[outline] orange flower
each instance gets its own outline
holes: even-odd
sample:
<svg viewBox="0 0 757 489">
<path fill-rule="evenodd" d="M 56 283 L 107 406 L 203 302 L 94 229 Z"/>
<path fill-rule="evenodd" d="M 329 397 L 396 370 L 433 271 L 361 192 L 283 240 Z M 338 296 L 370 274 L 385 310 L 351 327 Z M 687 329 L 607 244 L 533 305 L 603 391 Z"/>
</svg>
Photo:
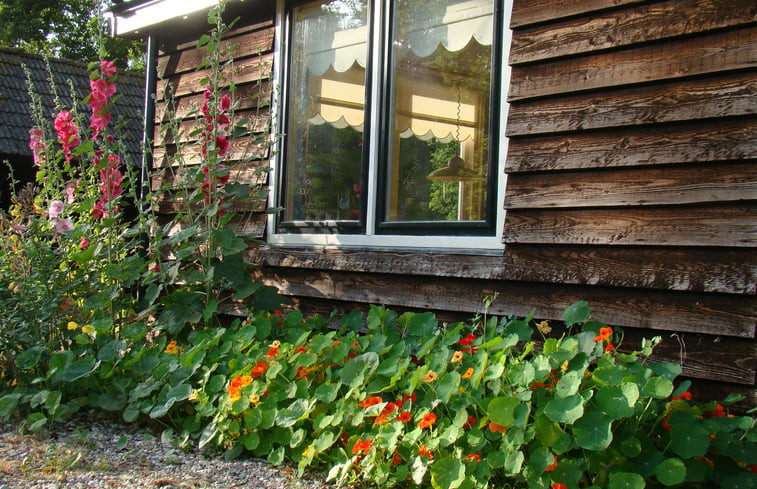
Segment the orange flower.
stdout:
<svg viewBox="0 0 757 489">
<path fill-rule="evenodd" d="M 472 368 L 468 368 L 464 374 L 462 376 L 463 379 L 467 379 L 472 377 L 474 373 L 474 369 Z"/>
<path fill-rule="evenodd" d="M 476 424 L 477 420 L 476 418 L 468 414 L 467 421 L 463 426 L 463 429 L 470 429 Z"/>
<path fill-rule="evenodd" d="M 494 433 L 498 432 L 501 433 L 505 433 L 506 429 L 506 427 L 495 423 L 490 421 L 488 425 L 489 430 Z"/>
<path fill-rule="evenodd" d="M 604 327 L 600 328 L 600 334 L 593 339 L 596 341 L 602 341 L 607 340 L 611 338 L 613 332 L 611 327 Z"/>
<path fill-rule="evenodd" d="M 372 446 L 372 440 L 373 439 L 369 438 L 364 441 L 358 439 L 353 446 L 352 450 L 352 454 L 358 454 L 360 453 L 367 454 Z"/>
<path fill-rule="evenodd" d="M 544 470 L 547 472 L 549 472 L 555 469 L 558 465 L 558 461 L 556 456 L 554 454 L 553 457 L 554 461 L 552 465 L 551 465 Z"/>
<path fill-rule="evenodd" d="M 395 419 L 400 422 L 405 423 L 409 422 L 412 418 L 412 417 L 411 413 L 407 411 L 402 411 L 404 412 L 399 413 L 397 417 Z"/>
<path fill-rule="evenodd" d="M 169 342 L 164 351 L 167 354 L 175 354 L 179 353 L 180 349 L 177 345 L 177 341 L 173 340 Z M 69 329 L 73 329 L 70 326 L 69 327 Z M 68 324 L 70 325 L 71 323 Z"/>
<path fill-rule="evenodd" d="M 304 378 L 309 380 L 308 374 L 310 371 L 307 367 L 301 366 L 299 366 L 295 375 L 295 380 L 303 379 Z"/>
<path fill-rule="evenodd" d="M 228 390 L 229 396 L 231 401 L 234 402 L 240 399 L 241 398 L 241 394 L 238 388 L 234 388 L 230 386 Z"/>
<path fill-rule="evenodd" d="M 419 454 L 420 458 L 425 456 L 428 460 L 433 460 L 433 454 L 428 450 L 424 444 L 421 444 L 419 448 Z"/>
<path fill-rule="evenodd" d="M 242 376 L 238 377 L 239 379 L 240 386 L 244 386 L 249 385 L 252 383 L 252 377 L 248 375 L 244 375 L 246 376 Z"/>
<path fill-rule="evenodd" d="M 683 399 L 687 400 L 691 400 L 693 396 L 692 395 L 689 391 L 685 391 L 680 395 L 673 398 L 673 400 Z"/>
<path fill-rule="evenodd" d="M 270 347 L 268 351 L 267 356 L 271 357 L 275 357 L 279 353 L 279 349 L 276 347 Z"/>
<path fill-rule="evenodd" d="M 462 352 L 458 351 L 456 351 L 453 355 L 450 361 L 452 363 L 457 363 L 462 361 L 464 356 Z"/>
<path fill-rule="evenodd" d="M 714 411 L 708 411 L 704 412 L 704 414 L 705 418 L 722 417 L 724 417 L 726 413 L 722 405 L 720 404 L 716 404 L 715 407 Z"/>
<path fill-rule="evenodd" d="M 403 461 L 401 457 L 399 455 L 397 451 L 395 451 L 394 454 L 392 461 L 393 464 L 398 465 L 396 464 L 401 464 Z"/>
<path fill-rule="evenodd" d="M 552 485 L 552 489 L 568 489 L 567 485 L 566 485 L 563 483 L 555 483 Z"/>
<path fill-rule="evenodd" d="M 383 402 L 382 398 L 377 396 L 373 396 L 375 397 L 369 397 L 367 398 L 363 401 L 358 404 L 358 406 L 365 408 L 378 404 Z"/>
<path fill-rule="evenodd" d="M 480 455 L 476 454 L 469 454 L 464 457 L 465 460 L 473 460 L 476 462 L 480 462 L 481 460 L 481 459 Z"/>
<path fill-rule="evenodd" d="M 252 368 L 251 375 L 253 378 L 257 378 L 261 376 L 266 372 L 268 368 L 268 364 L 262 361 L 259 361 L 256 365 L 256 366 Z"/>
<path fill-rule="evenodd" d="M 306 348 L 305 346 L 301 346 L 297 348 L 293 351 L 293 354 L 301 353 L 305 353 L 306 352 Z"/>
<path fill-rule="evenodd" d="M 381 414 L 374 419 L 374 425 L 380 424 L 384 424 L 388 423 L 387 415 L 385 414 Z"/>
<path fill-rule="evenodd" d="M 431 413 L 428 413 L 424 414 L 420 422 L 418 422 L 417 426 L 422 429 L 426 428 L 430 428 L 435 422 L 437 418 L 435 414 Z"/>
<path fill-rule="evenodd" d="M 613 351 L 615 347 L 614 346 L 612 343 L 608 343 L 605 348 L 604 350 L 605 352 L 609 352 Z"/>
<path fill-rule="evenodd" d="M 427 374 L 422 377 L 422 379 L 425 383 L 429 383 L 433 382 L 438 378 L 437 374 L 433 371 L 429 371 Z"/>
</svg>

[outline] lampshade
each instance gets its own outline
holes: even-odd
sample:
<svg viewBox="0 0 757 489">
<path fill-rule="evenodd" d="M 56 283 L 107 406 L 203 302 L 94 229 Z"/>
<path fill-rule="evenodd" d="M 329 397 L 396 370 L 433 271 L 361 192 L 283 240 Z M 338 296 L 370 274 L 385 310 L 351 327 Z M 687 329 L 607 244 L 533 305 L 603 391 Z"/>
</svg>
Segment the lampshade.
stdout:
<svg viewBox="0 0 757 489">
<path fill-rule="evenodd" d="M 438 169 L 430 173 L 427 177 L 429 180 L 460 182 L 465 181 L 474 181 L 483 180 L 483 177 L 473 170 L 465 166 L 465 161 L 460 157 L 456 155 L 449 159 L 446 167 Z"/>
</svg>

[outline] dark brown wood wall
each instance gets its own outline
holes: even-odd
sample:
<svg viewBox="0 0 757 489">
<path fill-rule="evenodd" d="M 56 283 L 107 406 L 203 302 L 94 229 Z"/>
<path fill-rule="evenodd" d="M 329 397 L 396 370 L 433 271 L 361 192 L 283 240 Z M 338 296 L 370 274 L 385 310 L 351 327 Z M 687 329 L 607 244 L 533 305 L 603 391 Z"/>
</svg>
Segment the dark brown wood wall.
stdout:
<svg viewBox="0 0 757 489">
<path fill-rule="evenodd" d="M 489 311 L 494 314 L 533 315 L 558 322 L 565 307 L 580 299 L 589 302 L 596 319 L 624 328 L 627 346 L 646 336 L 663 336 L 655 358 L 680 362 L 686 376 L 698 379 L 700 388 L 715 397 L 726 391 L 743 392 L 753 405 L 757 400 L 757 344 L 755 340 L 757 276 L 755 203 L 757 199 L 755 108 L 757 85 L 757 6 L 750 0 L 588 0 L 574 3 L 555 0 L 515 0 L 512 12 L 513 42 L 510 57 L 512 72 L 509 100 L 505 245 L 503 255 L 262 247 L 251 250 L 248 260 L 261 265 L 257 277 L 292 297 L 303 311 L 320 312 L 379 304 L 397 308 L 433 309 L 445 318 L 464 318 L 482 310 L 485 295 L 499 294 Z M 197 54 L 189 44 L 165 53 L 161 63 L 178 86 L 180 114 L 200 98 L 202 76 L 192 72 Z M 254 37 L 255 50 L 270 53 L 273 30 L 270 18 L 237 33 Z M 244 55 L 236 60 L 244 83 L 266 85 L 270 68 L 251 61 L 245 64 Z M 254 233 L 262 233 L 263 220 L 259 220 Z"/>
<path fill-rule="evenodd" d="M 235 182 L 251 184 L 267 184 L 267 173 L 255 170 L 268 165 L 273 54 L 273 42 L 274 34 L 272 9 L 268 9 L 267 16 L 244 19 L 223 36 L 222 43 L 231 47 L 232 64 L 225 65 L 222 71 L 223 82 L 227 84 L 232 80 L 236 88 L 231 96 L 235 104 L 233 122 L 247 121 L 248 135 L 231 139 L 231 146 L 224 164 L 233 165 L 231 177 Z M 154 174 L 151 187 L 156 191 L 168 182 L 175 191 L 181 187 L 181 174 L 169 157 L 181 151 L 185 165 L 190 166 L 200 164 L 199 130 L 203 125 L 199 111 L 210 72 L 209 68 L 197 69 L 207 55 L 206 47 L 197 48 L 197 40 L 203 32 L 191 34 L 188 39 L 163 39 L 158 58 L 159 79 L 156 94 L 156 120 L 154 136 Z M 231 225 L 242 235 L 258 238 L 263 237 L 265 226 L 264 202 L 259 202 L 251 208 L 250 203 L 235 206 L 233 210 L 238 213 Z M 173 214 L 183 205 L 178 192 L 160 194 L 159 211 L 164 214 Z"/>
</svg>

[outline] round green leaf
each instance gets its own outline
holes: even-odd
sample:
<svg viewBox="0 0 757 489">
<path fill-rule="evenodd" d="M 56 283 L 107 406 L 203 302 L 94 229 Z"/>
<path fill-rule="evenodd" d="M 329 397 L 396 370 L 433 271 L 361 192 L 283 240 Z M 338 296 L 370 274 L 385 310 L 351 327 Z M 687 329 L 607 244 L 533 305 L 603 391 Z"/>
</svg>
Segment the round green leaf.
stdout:
<svg viewBox="0 0 757 489">
<path fill-rule="evenodd" d="M 640 454 L 642 449 L 640 441 L 636 437 L 631 437 L 626 439 L 621 442 L 620 448 L 622 453 L 628 457 L 636 457 Z"/>
<path fill-rule="evenodd" d="M 686 477 L 686 468 L 683 462 L 677 458 L 670 458 L 659 464 L 655 470 L 655 474 L 658 480 L 663 484 L 667 486 L 678 484 L 684 481 Z"/>
<path fill-rule="evenodd" d="M 590 312 L 588 304 L 583 301 L 578 301 L 565 309 L 563 316 L 566 326 L 569 327 L 576 323 L 585 322 L 589 318 Z"/>
<path fill-rule="evenodd" d="M 510 381 L 517 385 L 528 386 L 533 382 L 535 375 L 535 368 L 529 363 L 521 363 L 512 366 L 510 369 Z"/>
<path fill-rule="evenodd" d="M 642 390 L 643 394 L 649 397 L 658 398 L 667 398 L 672 392 L 674 388 L 673 383 L 665 377 L 652 377 L 647 381 Z"/>
<path fill-rule="evenodd" d="M 446 457 L 435 461 L 431 467 L 431 481 L 434 489 L 454 489 L 460 486 L 465 481 L 465 468 L 463 464 L 458 458 Z"/>
<path fill-rule="evenodd" d="M 644 478 L 640 475 L 635 473 L 630 473 L 619 472 L 610 474 L 608 489 L 643 489 L 645 486 Z"/>
<path fill-rule="evenodd" d="M 554 421 L 568 424 L 572 424 L 584 414 L 584 406 L 583 408 L 584 399 L 579 395 L 574 395 L 560 399 L 554 399 L 548 402 L 544 409 L 544 414 Z"/>
<path fill-rule="evenodd" d="M 535 473 L 539 474 L 543 473 L 545 469 L 553 465 L 555 461 L 555 457 L 549 449 L 543 446 L 535 449 L 529 456 L 528 465 Z"/>
<path fill-rule="evenodd" d="M 491 420 L 495 423 L 504 426 L 509 426 L 513 424 L 514 420 L 514 412 L 516 408 L 521 402 L 515 397 L 498 397 L 491 400 L 488 406 L 488 414 Z"/>
<path fill-rule="evenodd" d="M 583 378 L 583 373 L 578 371 L 571 370 L 565 373 L 561 379 L 558 382 L 555 389 L 555 397 L 562 398 L 571 396 L 577 393 Z"/>
<path fill-rule="evenodd" d="M 37 365 L 41 357 L 43 351 L 43 347 L 33 347 L 17 355 L 14 361 L 16 367 L 21 370 L 24 370 L 32 368 Z"/>
<path fill-rule="evenodd" d="M 613 437 L 611 429 L 612 419 L 608 416 L 596 411 L 592 411 L 587 413 L 573 424 L 573 432 L 577 443 L 579 447 L 589 450 L 599 451 L 607 448 L 612 441 Z"/>
<path fill-rule="evenodd" d="M 700 425 L 691 423 L 683 423 L 679 424 L 674 424 L 670 434 L 672 450 L 682 458 L 691 458 L 705 455 L 709 447 L 710 443 L 709 433 Z"/>
<path fill-rule="evenodd" d="M 599 389 L 596 394 L 596 398 L 599 409 L 612 418 L 616 420 L 632 416 L 634 412 L 634 407 L 639 395 L 638 387 L 635 383 L 627 382 L 619 386 L 606 386 Z"/>
<path fill-rule="evenodd" d="M 457 392 L 460 385 L 461 375 L 455 371 L 444 373 L 438 382 L 437 391 L 438 398 L 445 403 L 449 402 L 450 397 Z"/>
</svg>

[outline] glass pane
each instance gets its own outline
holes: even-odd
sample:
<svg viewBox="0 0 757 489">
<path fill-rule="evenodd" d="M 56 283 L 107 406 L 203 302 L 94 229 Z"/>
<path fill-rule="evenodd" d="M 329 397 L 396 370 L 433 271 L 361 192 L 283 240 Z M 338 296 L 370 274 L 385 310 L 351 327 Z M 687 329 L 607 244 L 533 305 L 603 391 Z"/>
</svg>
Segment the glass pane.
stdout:
<svg viewBox="0 0 757 489">
<path fill-rule="evenodd" d="M 488 131 L 493 21 L 493 0 L 433 0 L 422 2 L 415 0 L 395 0 L 393 13 L 391 120 L 387 175 L 387 200 L 385 212 L 387 221 L 480 221 L 485 219 L 487 192 L 489 137 Z"/>
<path fill-rule="evenodd" d="M 289 72 L 284 199 L 284 220 L 356 220 L 360 219 L 365 85 L 365 72 L 368 32 L 367 0 L 333 0 L 308 4 L 294 8 L 291 47 L 292 51 Z"/>
</svg>

